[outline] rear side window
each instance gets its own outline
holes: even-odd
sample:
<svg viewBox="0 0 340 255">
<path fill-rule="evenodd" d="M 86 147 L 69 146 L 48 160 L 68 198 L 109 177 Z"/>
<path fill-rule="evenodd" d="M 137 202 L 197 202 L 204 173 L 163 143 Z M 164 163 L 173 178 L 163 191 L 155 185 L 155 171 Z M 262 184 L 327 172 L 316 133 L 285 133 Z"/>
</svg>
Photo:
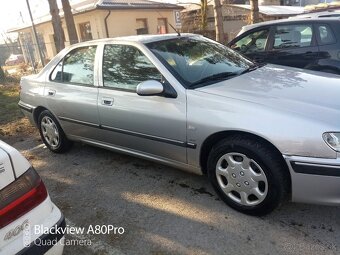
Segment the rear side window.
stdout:
<svg viewBox="0 0 340 255">
<path fill-rule="evenodd" d="M 297 24 L 295 25 L 291 25 L 277 26 L 276 28 L 275 35 L 275 39 L 273 48 L 276 49 L 294 48 L 298 48 L 312 46 L 313 31 L 312 26 L 313 25 Z"/>
<path fill-rule="evenodd" d="M 73 83 L 81 85 L 94 85 L 94 62 L 96 50 L 96 46 L 89 46 L 87 47 L 83 47 L 75 49 L 68 53 L 58 65 L 56 66 L 51 75 L 50 78 L 53 81 L 64 83 Z"/>
<path fill-rule="evenodd" d="M 323 45 L 332 44 L 336 43 L 336 40 L 331 28 L 327 25 L 323 24 L 321 25 L 317 25 L 317 31 L 319 38 L 319 45 Z"/>
<path fill-rule="evenodd" d="M 114 88 L 119 89 L 135 92 L 138 84 L 144 81 L 149 80 L 156 80 L 160 81 L 162 77 L 160 73 L 157 69 L 151 62 L 140 50 L 133 46 L 127 45 L 116 45 L 105 45 L 104 51 L 103 62 L 103 83 L 104 87 Z"/>
</svg>

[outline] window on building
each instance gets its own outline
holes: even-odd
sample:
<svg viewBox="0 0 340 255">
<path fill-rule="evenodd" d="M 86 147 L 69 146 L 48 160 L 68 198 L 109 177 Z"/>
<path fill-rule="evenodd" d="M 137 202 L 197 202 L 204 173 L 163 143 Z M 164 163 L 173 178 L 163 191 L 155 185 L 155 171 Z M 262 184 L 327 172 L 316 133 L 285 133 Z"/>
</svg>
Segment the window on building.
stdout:
<svg viewBox="0 0 340 255">
<path fill-rule="evenodd" d="M 160 34 L 164 34 L 168 33 L 168 27 L 167 29 L 168 23 L 166 18 L 158 18 L 157 29 L 157 33 Z"/>
<path fill-rule="evenodd" d="M 244 53 L 248 53 L 261 52 L 265 51 L 265 49 L 269 33 L 269 29 L 266 29 L 258 31 L 249 34 L 241 39 L 231 46 L 231 48 L 241 52 Z"/>
<path fill-rule="evenodd" d="M 143 19 L 145 18 L 141 19 L 136 19 L 136 24 L 137 30 L 136 28 L 137 35 L 148 34 L 148 32 L 147 19 Z"/>
<path fill-rule="evenodd" d="M 298 25 L 277 26 L 276 30 L 275 35 L 274 49 L 291 48 L 307 47 L 312 45 L 313 31 L 312 26 L 310 25 L 302 25 L 298 24 Z"/>
<path fill-rule="evenodd" d="M 131 91 L 135 92 L 138 84 L 144 81 L 149 80 L 154 80 L 161 81 L 161 74 L 157 69 L 145 55 L 138 49 L 132 46 L 126 45 L 106 45 L 104 49 L 103 64 L 103 77 L 104 87 L 107 87 Z"/>
<path fill-rule="evenodd" d="M 318 25 L 317 27 L 317 31 L 319 35 L 319 40 L 320 40 L 319 44 L 321 45 L 332 44 L 336 43 L 336 40 L 333 33 L 331 29 L 328 25 L 324 25 Z"/>
<path fill-rule="evenodd" d="M 91 40 L 93 39 L 91 30 L 91 26 L 90 22 L 86 22 L 84 23 L 80 23 L 79 25 L 79 29 L 80 33 L 81 41 L 86 41 Z"/>
<path fill-rule="evenodd" d="M 87 47 L 83 47 L 75 49 L 68 53 L 60 63 L 56 66 L 51 75 L 50 79 L 53 81 L 59 82 L 74 83 L 82 85 L 93 85 L 94 81 L 94 62 L 96 50 L 96 46 L 89 46 Z"/>
</svg>

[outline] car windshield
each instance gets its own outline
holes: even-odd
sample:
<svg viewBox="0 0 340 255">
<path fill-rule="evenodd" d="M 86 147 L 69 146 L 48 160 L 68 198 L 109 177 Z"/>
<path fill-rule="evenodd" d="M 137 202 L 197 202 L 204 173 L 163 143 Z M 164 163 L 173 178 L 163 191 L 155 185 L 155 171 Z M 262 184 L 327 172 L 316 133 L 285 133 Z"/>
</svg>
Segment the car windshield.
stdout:
<svg viewBox="0 0 340 255">
<path fill-rule="evenodd" d="M 219 81 L 235 77 L 242 74 L 247 70 L 251 70 L 254 66 L 254 64 L 237 53 L 223 45 L 202 37 L 197 36 L 195 37 L 181 37 L 173 39 L 148 43 L 147 46 L 168 69 L 173 74 L 180 80 L 185 87 L 190 88 L 202 87 Z"/>
</svg>

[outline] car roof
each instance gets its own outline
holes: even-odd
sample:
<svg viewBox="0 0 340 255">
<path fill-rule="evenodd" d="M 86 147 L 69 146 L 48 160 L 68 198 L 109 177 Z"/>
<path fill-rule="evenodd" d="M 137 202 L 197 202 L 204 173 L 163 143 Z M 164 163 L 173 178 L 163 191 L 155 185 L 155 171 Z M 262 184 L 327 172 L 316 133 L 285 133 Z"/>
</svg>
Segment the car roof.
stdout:
<svg viewBox="0 0 340 255">
<path fill-rule="evenodd" d="M 77 44 L 71 45 L 73 46 L 77 46 L 86 45 L 90 43 L 92 44 L 97 43 L 102 43 L 123 42 L 138 42 L 143 44 L 153 42 L 167 40 L 173 39 L 181 37 L 202 37 L 201 35 L 188 33 L 181 33 L 180 36 L 176 33 L 171 33 L 173 34 L 152 35 L 144 35 L 124 36 L 120 37 L 108 38 L 94 40 L 83 42 Z"/>
<path fill-rule="evenodd" d="M 321 11 L 315 12 L 305 13 L 297 15 L 298 16 L 289 17 L 289 19 L 293 19 L 310 18 L 324 18 L 335 17 L 339 17 L 340 15 L 340 9 L 333 9 L 331 10 Z"/>
<path fill-rule="evenodd" d="M 320 18 L 316 17 L 302 17 L 298 18 L 296 17 L 292 17 L 294 18 L 275 20 L 262 22 L 254 24 L 243 26 L 238 36 L 252 29 L 264 26 L 270 25 L 281 24 L 281 23 L 286 24 L 298 22 L 302 22 L 304 21 L 308 22 L 313 21 L 320 21 Z M 340 21 L 340 17 L 328 17 L 326 18 L 322 18 L 322 21 Z"/>
</svg>

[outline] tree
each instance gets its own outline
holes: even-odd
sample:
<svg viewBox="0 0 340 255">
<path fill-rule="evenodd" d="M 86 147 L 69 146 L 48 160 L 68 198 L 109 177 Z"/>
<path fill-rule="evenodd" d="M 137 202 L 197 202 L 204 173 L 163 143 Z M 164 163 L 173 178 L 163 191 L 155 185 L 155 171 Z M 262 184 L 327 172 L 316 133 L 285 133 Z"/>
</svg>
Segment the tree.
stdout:
<svg viewBox="0 0 340 255">
<path fill-rule="evenodd" d="M 78 38 L 72 13 L 71 8 L 69 1 L 70 0 L 61 0 L 63 8 L 66 25 L 70 42 L 70 44 L 78 43 Z"/>
<path fill-rule="evenodd" d="M 214 0 L 214 11 L 215 23 L 216 41 L 221 42 L 223 42 L 224 38 L 223 20 L 222 10 L 222 6 L 220 0 Z"/>
<path fill-rule="evenodd" d="M 250 16 L 251 24 L 258 23 L 259 21 L 259 13 L 258 0 L 250 0 L 250 4 L 251 10 Z"/>
<path fill-rule="evenodd" d="M 208 1 L 206 0 L 201 0 L 200 3 L 200 9 L 201 7 L 200 12 L 201 19 L 200 22 L 201 20 L 200 26 L 201 24 L 201 31 L 205 31 L 207 27 L 207 19 L 208 5 Z"/>
<path fill-rule="evenodd" d="M 1 66 L 0 67 L 0 82 L 3 82 L 5 78 L 5 72 L 3 70 Z"/>
<path fill-rule="evenodd" d="M 52 23 L 54 35 L 53 34 L 56 50 L 57 52 L 61 51 L 64 47 L 65 49 L 65 40 L 64 33 L 62 27 L 61 19 L 59 15 L 59 9 L 56 0 L 48 0 L 49 5 L 50 9 L 50 13 L 52 17 Z"/>
</svg>

